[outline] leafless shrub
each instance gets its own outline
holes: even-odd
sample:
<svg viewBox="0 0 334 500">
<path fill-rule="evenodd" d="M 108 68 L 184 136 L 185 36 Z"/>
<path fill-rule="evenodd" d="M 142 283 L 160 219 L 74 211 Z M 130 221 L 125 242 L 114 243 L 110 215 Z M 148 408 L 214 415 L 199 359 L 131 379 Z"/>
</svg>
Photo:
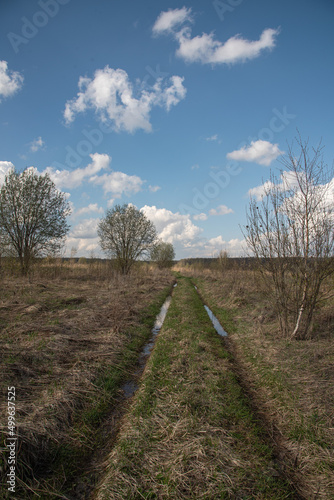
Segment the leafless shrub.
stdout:
<svg viewBox="0 0 334 500">
<path fill-rule="evenodd" d="M 272 173 L 270 181 L 264 183 L 264 194 L 261 202 L 251 199 L 247 216 L 247 224 L 243 230 L 248 246 L 258 261 L 260 271 L 264 280 L 271 283 L 281 328 L 282 335 L 302 339 L 306 338 L 311 330 L 313 315 L 319 301 L 324 299 L 322 284 L 334 271 L 334 257 L 333 171 L 326 170 L 322 158 L 322 147 L 319 145 L 311 151 L 307 142 L 303 142 L 299 136 L 297 140 L 300 155 L 296 156 L 291 147 L 282 162 L 286 170 L 281 170 L 281 177 L 279 181 Z"/>
</svg>

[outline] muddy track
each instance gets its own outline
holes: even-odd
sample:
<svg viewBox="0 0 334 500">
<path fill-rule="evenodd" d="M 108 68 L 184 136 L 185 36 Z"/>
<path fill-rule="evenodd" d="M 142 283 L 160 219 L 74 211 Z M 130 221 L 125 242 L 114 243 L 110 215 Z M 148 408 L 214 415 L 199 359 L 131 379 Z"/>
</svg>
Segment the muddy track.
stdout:
<svg viewBox="0 0 334 500">
<path fill-rule="evenodd" d="M 230 362 L 230 369 L 235 375 L 240 385 L 254 416 L 259 422 L 263 430 L 263 438 L 270 446 L 273 449 L 276 468 L 282 477 L 287 480 L 296 493 L 296 498 L 303 500 L 311 500 L 303 495 L 302 492 L 305 488 L 302 476 L 297 468 L 298 462 L 298 456 L 291 452 L 286 445 L 286 441 L 272 417 L 265 409 L 259 393 L 255 388 L 254 384 L 250 376 L 249 371 L 242 361 L 237 348 L 234 342 L 225 330 L 223 325 L 220 325 L 221 330 L 225 335 L 218 331 L 216 332 L 222 336 L 222 341 L 226 350 L 231 355 Z M 204 307 L 208 308 L 206 303 L 197 286 L 193 283 L 196 290 L 203 303 Z M 215 329 L 217 329 L 217 325 L 213 322 Z M 216 317 L 214 321 L 218 321 Z"/>
<path fill-rule="evenodd" d="M 101 475 L 104 472 L 108 456 L 114 446 L 130 405 L 132 397 L 138 388 L 139 382 L 144 370 L 154 345 L 157 336 L 161 328 L 171 300 L 173 290 L 164 302 L 153 326 L 151 331 L 151 335 L 142 348 L 139 354 L 137 361 L 131 368 L 128 374 L 127 379 L 120 388 L 118 396 L 108 414 L 99 427 L 98 432 L 100 437 L 99 441 L 103 444 L 94 451 L 80 475 L 69 483 L 64 483 L 64 491 L 67 492 L 65 497 L 69 500 L 87 500 L 92 498 L 97 484 Z M 173 288 L 176 286 L 175 282 Z"/>
<path fill-rule="evenodd" d="M 270 414 L 266 411 L 258 391 L 256 389 L 247 369 L 238 355 L 238 350 L 231 338 L 228 337 L 223 340 L 226 349 L 231 355 L 231 369 L 234 373 L 248 401 L 254 415 L 259 421 L 264 430 L 264 437 L 273 449 L 277 468 L 281 474 L 290 484 L 295 490 L 298 498 L 302 500 L 312 500 L 302 494 L 303 490 L 305 491 L 305 485 L 302 476 L 298 470 L 298 456 L 288 449 L 286 440 Z"/>
</svg>

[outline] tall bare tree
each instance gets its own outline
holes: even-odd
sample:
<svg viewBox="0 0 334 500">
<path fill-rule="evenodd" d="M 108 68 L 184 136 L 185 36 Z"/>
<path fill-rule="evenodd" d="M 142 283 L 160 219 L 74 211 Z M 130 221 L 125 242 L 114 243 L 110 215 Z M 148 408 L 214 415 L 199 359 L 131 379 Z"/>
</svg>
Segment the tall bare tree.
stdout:
<svg viewBox="0 0 334 500">
<path fill-rule="evenodd" d="M 69 229 L 66 218 L 70 213 L 70 208 L 64 194 L 57 190 L 56 186 L 47 174 L 39 176 L 30 168 L 21 173 L 12 170 L 6 175 L 5 180 L 0 190 L 0 234 L 4 239 L 8 250 L 19 258 L 22 274 L 27 274 L 33 258 L 57 252 L 64 243 L 64 239 Z"/>
<path fill-rule="evenodd" d="M 139 210 L 135 206 L 123 204 L 125 205 L 117 205 L 112 209 L 108 210 L 105 217 L 100 222 L 98 228 L 98 233 L 102 250 L 107 253 L 110 257 L 115 259 L 122 273 L 127 274 L 135 261 L 144 255 L 148 255 L 153 247 L 156 239 L 156 230 L 154 224 Z"/>
<path fill-rule="evenodd" d="M 325 279 L 334 272 L 334 187 L 333 170 L 326 168 L 323 161 L 321 144 L 311 150 L 307 141 L 303 142 L 299 135 L 297 142 L 299 151 L 297 156 L 291 147 L 281 161 L 283 168 L 279 180 L 273 175 L 264 185 L 264 194 L 260 203 L 251 198 L 244 234 L 247 243 L 253 254 L 259 260 L 261 272 L 266 281 L 270 280 L 273 285 L 281 330 L 286 335 L 290 334 L 292 338 L 306 338 L 309 333 L 315 308 L 322 297 L 321 286 Z"/>
</svg>

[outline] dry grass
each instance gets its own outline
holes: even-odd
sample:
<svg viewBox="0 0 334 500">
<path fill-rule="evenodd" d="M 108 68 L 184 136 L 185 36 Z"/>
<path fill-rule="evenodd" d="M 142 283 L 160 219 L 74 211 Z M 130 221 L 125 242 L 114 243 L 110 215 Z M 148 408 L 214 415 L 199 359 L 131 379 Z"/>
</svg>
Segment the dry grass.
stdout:
<svg viewBox="0 0 334 500">
<path fill-rule="evenodd" d="M 74 428 L 77 415 L 90 408 L 91 404 L 99 398 L 109 399 L 103 387 L 97 387 L 96 380 L 109 367 L 118 362 L 124 348 L 132 338 L 130 334 L 139 323 L 143 312 L 173 280 L 172 274 L 146 267 L 134 271 L 131 275 L 124 277 L 109 269 L 106 263 L 97 262 L 93 264 L 80 264 L 66 263 L 59 266 L 47 264 L 35 270 L 33 277 L 28 280 L 12 277 L 1 277 L 0 305 L 1 413 L 1 422 L 6 423 L 7 386 L 16 386 L 16 419 L 19 438 L 19 459 L 17 465 L 17 479 L 38 488 L 38 481 L 34 482 L 32 477 L 43 472 L 53 450 L 63 444 L 87 448 L 93 445 L 83 425 L 81 432 Z M 6 438 L 6 426 L 2 425 L 1 430 Z M 2 470 L 6 467 L 3 461 Z"/>
<path fill-rule="evenodd" d="M 262 415 L 268 426 L 272 428 L 279 446 L 290 454 L 290 458 L 303 478 L 304 485 L 303 492 L 306 498 L 334 499 L 334 483 L 333 479 L 334 461 L 334 354 L 333 333 L 334 329 L 333 306 L 333 299 L 322 306 L 317 312 L 315 318 L 314 338 L 302 341 L 291 341 L 280 338 L 272 301 L 254 271 L 233 269 L 221 275 L 212 271 L 197 273 L 197 284 L 203 296 L 230 335 L 230 347 L 237 360 L 239 374 L 252 395 L 254 404 Z M 328 291 L 333 290 L 333 282 L 327 283 Z"/>
</svg>

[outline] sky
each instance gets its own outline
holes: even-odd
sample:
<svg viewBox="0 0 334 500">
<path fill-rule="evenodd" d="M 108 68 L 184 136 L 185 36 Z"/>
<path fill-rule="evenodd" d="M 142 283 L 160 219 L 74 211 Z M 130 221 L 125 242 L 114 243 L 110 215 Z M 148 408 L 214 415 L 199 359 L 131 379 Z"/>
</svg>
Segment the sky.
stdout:
<svg viewBox="0 0 334 500">
<path fill-rule="evenodd" d="M 160 239 L 174 244 L 177 259 L 189 257 L 215 257 L 222 250 L 233 256 L 245 255 L 246 249 L 241 227 L 245 224 L 250 195 L 259 197 L 271 171 L 278 173 L 289 147 L 295 147 L 297 133 L 315 147 L 322 141 L 325 164 L 332 166 L 334 156 L 334 29 L 334 3 L 330 0 L 197 0 L 193 1 L 77 0 L 0 0 L 0 185 L 11 168 L 21 171 L 28 167 L 40 174 L 48 173 L 58 188 L 66 194 L 72 209 L 64 256 L 103 256 L 97 235 L 97 226 L 102 217 L 117 204 L 132 203 L 155 224 Z"/>
</svg>

